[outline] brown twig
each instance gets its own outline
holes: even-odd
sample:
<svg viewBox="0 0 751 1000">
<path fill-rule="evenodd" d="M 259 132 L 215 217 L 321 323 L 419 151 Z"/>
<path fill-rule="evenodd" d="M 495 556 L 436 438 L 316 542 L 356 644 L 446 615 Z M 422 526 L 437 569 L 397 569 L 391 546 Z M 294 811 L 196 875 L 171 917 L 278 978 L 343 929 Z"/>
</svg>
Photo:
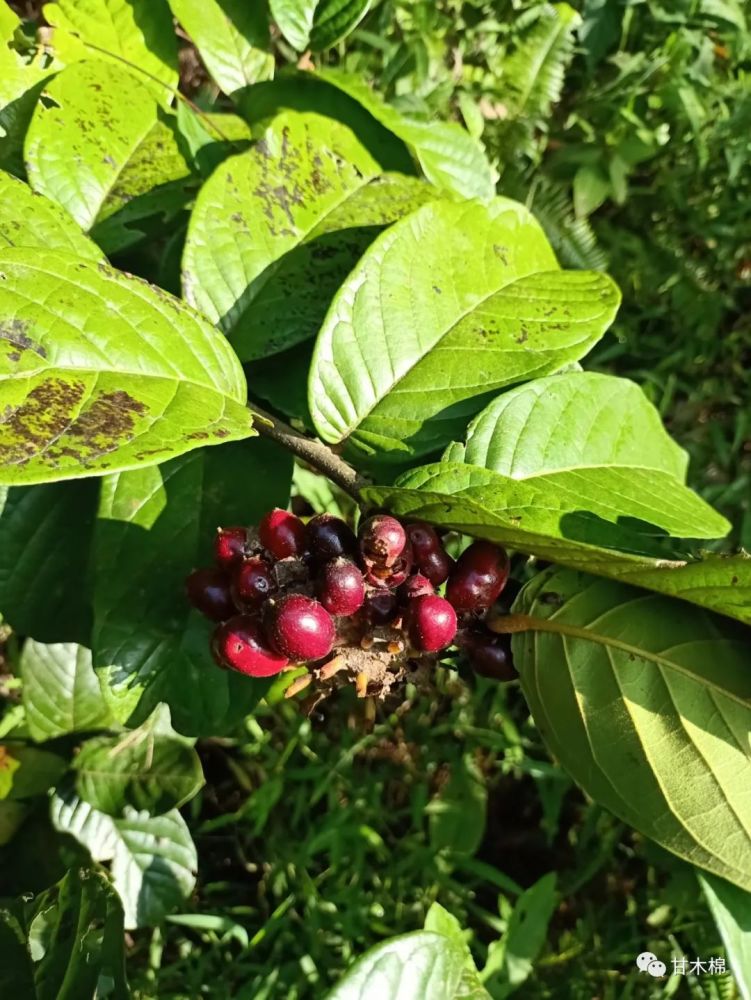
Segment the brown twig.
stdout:
<svg viewBox="0 0 751 1000">
<path fill-rule="evenodd" d="M 368 482 L 356 470 L 323 443 L 298 432 L 283 421 L 264 410 L 253 401 L 252 408 L 255 429 L 262 435 L 277 442 L 308 464 L 325 475 L 359 503 L 361 488 Z"/>
</svg>

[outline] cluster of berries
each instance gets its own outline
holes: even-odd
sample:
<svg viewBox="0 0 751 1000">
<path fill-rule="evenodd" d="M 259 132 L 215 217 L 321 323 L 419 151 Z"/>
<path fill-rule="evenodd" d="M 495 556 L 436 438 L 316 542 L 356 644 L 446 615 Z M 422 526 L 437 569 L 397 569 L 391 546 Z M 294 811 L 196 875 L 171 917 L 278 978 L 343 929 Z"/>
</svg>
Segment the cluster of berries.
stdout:
<svg viewBox="0 0 751 1000">
<path fill-rule="evenodd" d="M 455 562 L 447 553 L 435 528 L 424 522 L 403 523 L 388 514 L 377 514 L 363 521 L 357 536 L 343 520 L 324 512 L 305 522 L 287 511 L 275 509 L 266 514 L 257 528 L 233 527 L 218 529 L 214 544 L 215 567 L 196 569 L 187 579 L 187 595 L 193 606 L 218 624 L 212 636 L 212 654 L 219 665 L 257 678 L 275 675 L 291 664 L 323 664 L 317 674 L 325 679 L 345 665 L 361 676 L 363 663 L 347 663 L 347 653 L 360 658 L 367 653 L 392 672 L 395 664 L 433 657 L 453 643 L 462 647 L 477 673 L 502 679 L 514 677 L 507 637 L 495 635 L 484 627 L 481 617 L 496 602 L 508 581 L 509 563 L 505 550 L 487 541 L 474 541 Z M 445 598 L 435 591 L 445 583 Z M 322 663 L 334 652 L 334 661 Z"/>
</svg>

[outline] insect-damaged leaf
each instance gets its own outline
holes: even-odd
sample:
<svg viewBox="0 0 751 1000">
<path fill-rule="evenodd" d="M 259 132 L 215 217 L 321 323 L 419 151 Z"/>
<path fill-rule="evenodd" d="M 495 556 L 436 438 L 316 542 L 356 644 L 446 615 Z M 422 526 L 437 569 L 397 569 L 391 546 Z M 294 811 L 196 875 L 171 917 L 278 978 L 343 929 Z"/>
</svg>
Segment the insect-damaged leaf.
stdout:
<svg viewBox="0 0 751 1000">
<path fill-rule="evenodd" d="M 0 428 L 0 483 L 25 484 L 97 474 L 156 462 L 202 445 L 250 435 L 250 416 L 244 405 L 246 390 L 242 369 L 225 339 L 187 306 L 165 292 L 102 264 L 93 264 L 62 252 L 10 248 L 0 251 L 0 374 L 4 415 Z"/>
</svg>

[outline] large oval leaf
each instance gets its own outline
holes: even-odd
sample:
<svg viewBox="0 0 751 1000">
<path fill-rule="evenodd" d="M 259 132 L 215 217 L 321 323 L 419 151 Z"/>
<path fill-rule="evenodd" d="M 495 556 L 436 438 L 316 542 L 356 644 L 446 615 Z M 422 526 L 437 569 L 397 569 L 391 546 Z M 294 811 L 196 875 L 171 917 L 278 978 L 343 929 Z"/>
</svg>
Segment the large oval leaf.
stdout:
<svg viewBox="0 0 751 1000">
<path fill-rule="evenodd" d="M 751 742 L 751 681 L 748 634 L 743 628 L 663 597 L 568 570 L 549 570 L 536 577 L 515 602 L 516 623 L 530 629 L 513 637 L 514 657 L 535 720 L 552 753 L 588 793 L 636 829 L 692 863 L 747 889 L 751 888 Z"/>
<path fill-rule="evenodd" d="M 44 18 L 52 28 L 51 46 L 60 60 L 66 64 L 93 57 L 110 58 L 121 66 L 126 62 L 138 73 L 140 81 L 158 95 L 162 103 L 169 105 L 178 83 L 178 64 L 177 47 L 167 0 L 57 0 L 44 6 Z"/>
<path fill-rule="evenodd" d="M 0 482 L 29 483 L 94 474 L 156 462 L 203 444 L 248 436 L 251 431 L 242 369 L 225 339 L 191 309 L 163 291 L 101 264 L 94 265 L 62 252 L 11 248 L 0 251 L 0 380 L 5 416 L 0 428 Z"/>
<path fill-rule="evenodd" d="M 265 511 L 288 502 L 292 468 L 291 456 L 274 444 L 260 440 L 190 454 L 162 466 L 113 476 L 104 481 L 94 558 L 95 597 L 94 658 L 108 700 L 120 721 L 142 722 L 160 701 L 169 704 L 174 728 L 187 735 L 213 736 L 229 731 L 254 706 L 268 684 L 216 668 L 209 651 L 212 625 L 189 607 L 184 588 L 186 575 L 196 566 L 212 563 L 211 544 L 218 524 L 256 524 Z"/>
<path fill-rule="evenodd" d="M 61 832 L 70 834 L 88 850 L 95 861 L 111 861 L 114 886 L 121 899 L 125 914 L 125 929 L 157 925 L 168 912 L 181 904 L 194 888 L 197 863 L 196 850 L 187 826 L 177 809 L 156 817 L 130 809 L 124 818 L 116 819 L 94 809 L 68 789 L 56 791 L 51 803 L 52 825 Z"/>
<path fill-rule="evenodd" d="M 24 644 L 20 665 L 23 687 L 22 692 L 27 724 L 32 738 L 41 742 L 71 733 L 104 728 L 113 722 L 112 715 L 103 697 L 92 663 L 90 650 L 74 643 L 43 644 L 28 639 Z"/>
<path fill-rule="evenodd" d="M 118 64 L 102 60 L 80 61 L 62 71 L 47 85 L 30 123 L 25 145 L 25 157 L 30 186 L 62 205 L 87 232 L 125 208 L 131 221 L 137 209 L 149 216 L 160 208 L 159 198 L 176 198 L 181 204 L 187 196 L 185 185 L 191 169 L 179 149 L 171 116 L 165 115 L 149 87 Z M 149 195 L 157 188 L 159 199 L 150 198 L 144 208 L 133 202 Z"/>
<path fill-rule="evenodd" d="M 0 247 L 15 246 L 66 250 L 79 256 L 97 261 L 103 258 L 102 252 L 97 245 L 86 237 L 71 216 L 57 203 L 32 190 L 29 186 L 11 175 L 0 171 Z"/>
<path fill-rule="evenodd" d="M 348 441 L 355 450 L 403 459 L 437 449 L 486 401 L 488 392 L 547 373 L 583 356 L 611 323 L 619 300 L 617 287 L 602 273 L 561 271 L 539 225 L 521 204 L 500 198 L 490 204 L 437 202 L 425 206 L 391 227 L 372 244 L 336 295 L 317 342 L 311 370 L 309 396 L 311 412 L 321 437 L 330 442 Z"/>
<path fill-rule="evenodd" d="M 269 51 L 269 31 L 263 4 L 241 0 L 168 0 L 176 18 L 191 37 L 209 72 L 221 89 L 230 95 L 255 82 L 268 79 L 274 75 L 274 57 Z"/>
<path fill-rule="evenodd" d="M 468 429 L 464 459 L 467 464 L 486 467 L 511 478 L 522 479 L 576 468 L 584 478 L 594 468 L 647 468 L 661 470 L 684 482 L 688 456 L 666 433 L 657 410 L 648 400 L 639 386 L 628 380 L 591 372 L 567 372 L 559 375 L 538 379 L 500 395 L 473 422 Z"/>
<path fill-rule="evenodd" d="M 458 1000 L 464 994 L 462 979 L 466 954 L 460 944 L 451 938 L 429 931 L 419 931 L 394 938 L 372 949 L 356 962 L 336 988 L 328 994 L 326 1000 Z"/>
<path fill-rule="evenodd" d="M 224 161 L 202 188 L 191 217 L 183 261 L 184 296 L 225 331 L 243 361 L 281 352 L 318 332 L 332 297 L 356 261 L 381 228 L 433 197 L 433 189 L 414 178 L 380 174 L 379 166 L 346 126 L 317 115 L 301 115 L 291 112 L 279 116 L 252 150 Z"/>
<path fill-rule="evenodd" d="M 270 7 L 272 15 L 282 33 L 292 46 L 301 52 L 310 47 L 314 52 L 331 47 L 351 32 L 366 14 L 370 6 L 371 0 L 271 0 Z"/>
</svg>

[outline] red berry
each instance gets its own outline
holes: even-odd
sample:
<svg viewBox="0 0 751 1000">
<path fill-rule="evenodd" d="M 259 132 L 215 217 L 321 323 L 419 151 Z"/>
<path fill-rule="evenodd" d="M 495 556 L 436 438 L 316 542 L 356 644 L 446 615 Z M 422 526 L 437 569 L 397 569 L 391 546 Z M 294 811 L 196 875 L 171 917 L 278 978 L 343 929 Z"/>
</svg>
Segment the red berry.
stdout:
<svg viewBox="0 0 751 1000">
<path fill-rule="evenodd" d="M 518 675 L 513 663 L 511 648 L 511 635 L 496 635 L 486 630 L 465 632 L 461 642 L 473 671 L 480 676 L 501 681 L 509 681 L 515 679 Z"/>
<path fill-rule="evenodd" d="M 217 564 L 224 569 L 230 569 L 241 562 L 245 555 L 247 539 L 247 530 L 243 527 L 231 527 L 227 528 L 218 528 L 214 542 L 214 553 Z"/>
<path fill-rule="evenodd" d="M 288 659 L 271 648 L 265 638 L 257 620 L 247 615 L 237 615 L 218 627 L 213 634 L 211 647 L 215 660 L 220 666 L 231 669 L 252 677 L 267 677 L 278 673 L 288 664 Z"/>
<path fill-rule="evenodd" d="M 405 622 L 410 642 L 415 649 L 424 652 L 437 652 L 450 644 L 457 633 L 457 618 L 455 610 L 448 601 L 438 595 L 428 595 L 414 598 L 410 601 L 405 614 Z"/>
<path fill-rule="evenodd" d="M 314 559 L 320 563 L 325 563 L 343 556 L 353 557 L 357 551 L 357 541 L 353 531 L 343 520 L 331 514 L 324 513 L 314 516 L 306 525 L 307 545 Z"/>
<path fill-rule="evenodd" d="M 362 611 L 363 616 L 371 625 L 375 626 L 391 624 L 398 616 L 399 610 L 396 594 L 389 590 L 385 589 L 367 595 Z"/>
<path fill-rule="evenodd" d="M 504 549 L 487 541 L 475 541 L 461 555 L 449 577 L 446 590 L 446 597 L 458 612 L 488 609 L 499 596 L 508 578 L 509 568 L 508 556 Z"/>
<path fill-rule="evenodd" d="M 324 565 L 317 581 L 317 594 L 322 605 L 332 615 L 347 616 L 356 612 L 363 604 L 365 597 L 365 588 L 363 576 L 359 568 L 351 560 L 339 558 Z"/>
<path fill-rule="evenodd" d="M 262 558 L 255 557 L 246 560 L 239 566 L 235 570 L 232 583 L 232 596 L 239 607 L 250 610 L 258 607 L 278 588 L 270 567 Z"/>
<path fill-rule="evenodd" d="M 305 526 L 301 520 L 293 514 L 280 508 L 276 508 L 264 516 L 259 525 L 259 535 L 262 544 L 272 555 L 279 559 L 302 554 L 305 547 Z"/>
<path fill-rule="evenodd" d="M 299 594 L 292 594 L 284 597 L 278 602 L 268 605 L 268 636 L 274 647 L 291 660 L 301 662 L 322 658 L 331 651 L 336 634 L 334 623 L 328 611 L 317 601 Z"/>
<path fill-rule="evenodd" d="M 222 570 L 213 568 L 201 568 L 192 572 L 186 579 L 186 588 L 188 599 L 193 606 L 209 619 L 216 621 L 223 621 L 233 616 L 237 610 L 232 599 L 228 577 Z"/>
<path fill-rule="evenodd" d="M 373 564 L 381 568 L 393 566 L 402 554 L 407 542 L 407 535 L 401 523 L 392 516 L 381 514 L 370 517 L 361 525 L 359 532 L 359 542 L 361 551 L 367 566 Z"/>
<path fill-rule="evenodd" d="M 434 594 L 434 588 L 430 580 L 418 572 L 408 578 L 399 589 L 399 596 L 402 601 L 406 602 L 413 598 Z"/>
</svg>

